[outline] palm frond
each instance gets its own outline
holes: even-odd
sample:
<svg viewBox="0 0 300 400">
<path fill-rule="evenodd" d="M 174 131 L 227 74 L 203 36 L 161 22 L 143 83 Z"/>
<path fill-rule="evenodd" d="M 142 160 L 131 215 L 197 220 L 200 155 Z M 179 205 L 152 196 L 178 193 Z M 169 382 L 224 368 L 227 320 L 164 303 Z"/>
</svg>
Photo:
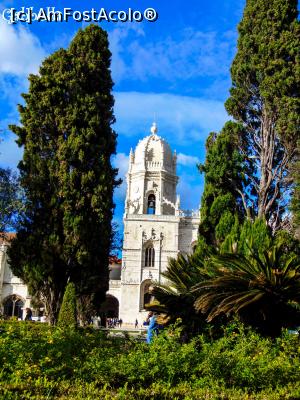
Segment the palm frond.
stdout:
<svg viewBox="0 0 300 400">
<path fill-rule="evenodd" d="M 248 316 L 255 326 L 255 318 L 259 324 L 285 326 L 290 319 L 290 304 L 300 304 L 300 266 L 299 259 L 296 255 L 286 256 L 282 243 L 277 243 L 261 254 L 250 250 L 247 256 L 236 254 L 222 254 L 212 256 L 210 265 L 214 267 L 214 275 L 197 283 L 191 290 L 196 295 L 195 308 L 203 313 L 207 314 L 207 321 L 211 321 L 222 313 L 228 315 L 235 314 Z"/>
</svg>

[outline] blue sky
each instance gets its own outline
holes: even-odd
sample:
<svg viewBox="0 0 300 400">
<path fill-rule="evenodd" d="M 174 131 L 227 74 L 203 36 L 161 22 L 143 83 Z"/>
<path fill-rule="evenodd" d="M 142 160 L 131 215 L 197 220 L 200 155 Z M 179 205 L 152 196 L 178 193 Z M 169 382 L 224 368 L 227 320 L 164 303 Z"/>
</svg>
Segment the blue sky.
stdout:
<svg viewBox="0 0 300 400">
<path fill-rule="evenodd" d="M 230 87 L 230 66 L 236 50 L 237 25 L 241 18 L 245 0 L 175 0 L 171 2 L 160 0 L 89 0 L 82 2 L 78 0 L 60 0 L 0 1 L 0 14 L 6 8 L 34 7 L 36 12 L 40 7 L 54 6 L 59 10 L 66 6 L 76 10 L 87 10 L 104 8 L 108 11 L 133 9 L 142 11 L 152 6 L 160 15 L 155 22 L 100 23 L 100 26 L 108 31 L 112 56 L 112 76 L 115 83 L 114 87 L 116 124 L 114 128 L 118 134 L 118 149 L 113 161 L 123 179 L 126 173 L 130 148 L 134 148 L 139 140 L 148 134 L 155 115 L 160 135 L 168 141 L 172 149 L 178 152 L 178 174 L 180 178 L 178 189 L 183 209 L 198 208 L 203 190 L 203 177 L 197 172 L 196 163 L 205 160 L 205 140 L 209 132 L 220 130 L 228 117 L 223 105 Z M 28 90 L 27 77 L 29 73 L 36 73 L 42 60 L 48 55 L 61 47 L 67 47 L 79 28 L 84 27 L 86 23 L 74 22 L 34 22 L 30 25 L 19 23 L 11 26 L 0 17 L 0 133 L 3 138 L 0 148 L 0 166 L 15 168 L 23 153 L 14 142 L 14 135 L 7 130 L 8 124 L 18 122 L 17 104 L 23 101 L 19 94 Z M 126 186 L 124 182 L 115 192 L 115 219 L 121 226 Z"/>
</svg>

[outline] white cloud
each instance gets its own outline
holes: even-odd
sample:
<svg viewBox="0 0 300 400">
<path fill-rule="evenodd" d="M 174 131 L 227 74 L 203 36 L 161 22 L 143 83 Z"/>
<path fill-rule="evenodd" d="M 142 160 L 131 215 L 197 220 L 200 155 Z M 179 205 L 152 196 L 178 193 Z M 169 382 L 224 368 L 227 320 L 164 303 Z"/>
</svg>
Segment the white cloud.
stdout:
<svg viewBox="0 0 300 400">
<path fill-rule="evenodd" d="M 200 162 L 198 158 L 199 157 L 191 156 L 182 153 L 178 153 L 177 158 L 177 163 L 182 165 L 185 166 L 195 166 Z"/>
<path fill-rule="evenodd" d="M 220 130 L 224 123 L 228 118 L 227 114 L 221 101 L 207 100 L 203 98 L 199 98 L 162 93 L 121 92 L 116 92 L 115 95 L 116 102 L 115 107 L 115 112 L 117 120 L 116 129 L 120 134 L 128 136 L 144 136 L 149 132 L 145 132 L 145 127 L 150 126 L 153 121 L 154 115 L 158 124 L 159 134 L 173 143 L 187 144 L 192 140 L 204 140 L 210 131 Z"/>
<path fill-rule="evenodd" d="M 128 170 L 129 160 L 129 156 L 124 153 L 117 153 L 115 157 L 113 159 L 113 166 L 119 170 L 118 173 L 118 178 L 122 178 L 122 182 L 120 186 L 116 188 L 115 193 L 115 198 L 118 200 L 122 200 L 124 201 L 126 193 L 126 181 L 125 176 Z"/>
<path fill-rule="evenodd" d="M 220 78 L 220 75 L 227 75 L 235 51 L 236 33 L 232 31 L 227 31 L 220 33 L 214 31 L 206 32 L 188 28 L 172 36 L 168 36 L 160 40 L 152 41 L 148 37 L 146 43 L 143 39 L 144 33 L 139 30 L 133 31 L 129 38 L 129 30 L 117 28 L 110 33 L 110 44 L 113 55 L 112 58 L 112 67 L 113 77 L 116 82 L 125 79 L 146 81 L 149 77 L 156 78 L 161 78 L 167 81 L 173 82 L 178 79 L 185 80 L 202 77 L 216 77 Z"/>
<path fill-rule="evenodd" d="M 118 174 L 119 177 L 123 179 L 128 170 L 129 160 L 129 156 L 124 153 L 118 153 L 114 156 L 113 165 L 116 166 L 114 167 L 119 169 Z"/>
<path fill-rule="evenodd" d="M 180 195 L 181 203 L 181 207 L 179 207 L 183 210 L 195 210 L 195 211 L 200 209 L 200 204 L 203 187 L 200 185 L 193 185 L 186 183 L 183 184 L 178 186 L 178 192 Z"/>
<path fill-rule="evenodd" d="M 116 28 L 109 32 L 109 45 L 112 56 L 111 69 L 114 82 L 117 83 L 122 80 L 125 76 L 128 76 L 128 65 L 126 65 L 124 58 L 124 54 L 128 54 L 127 49 L 125 42 L 133 36 L 135 37 L 144 36 L 144 30 L 136 24 L 125 24 Z"/>
<path fill-rule="evenodd" d="M 20 76 L 25 76 L 31 73 L 37 72 L 40 62 L 46 55 L 46 53 L 37 37 L 30 32 L 29 29 L 19 25 L 10 25 L 6 22 L 0 19 L 0 73 L 9 74 Z"/>
<path fill-rule="evenodd" d="M 177 191 L 180 195 L 181 203 L 181 209 L 186 210 L 195 210 L 199 209 L 199 206 L 203 189 L 203 185 L 200 181 L 202 180 L 199 173 L 197 180 L 190 176 L 184 173 L 179 176 L 179 182 L 177 187 Z"/>
</svg>

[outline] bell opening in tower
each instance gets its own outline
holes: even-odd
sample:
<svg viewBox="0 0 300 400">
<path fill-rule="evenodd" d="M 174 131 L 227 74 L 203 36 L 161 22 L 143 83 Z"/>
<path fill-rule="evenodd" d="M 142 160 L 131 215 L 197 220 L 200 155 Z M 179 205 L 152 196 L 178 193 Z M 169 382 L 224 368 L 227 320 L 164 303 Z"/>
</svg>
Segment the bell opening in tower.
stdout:
<svg viewBox="0 0 300 400">
<path fill-rule="evenodd" d="M 151 215 L 155 214 L 156 201 L 155 196 L 154 194 L 150 194 L 148 198 L 147 214 L 153 214 Z"/>
</svg>

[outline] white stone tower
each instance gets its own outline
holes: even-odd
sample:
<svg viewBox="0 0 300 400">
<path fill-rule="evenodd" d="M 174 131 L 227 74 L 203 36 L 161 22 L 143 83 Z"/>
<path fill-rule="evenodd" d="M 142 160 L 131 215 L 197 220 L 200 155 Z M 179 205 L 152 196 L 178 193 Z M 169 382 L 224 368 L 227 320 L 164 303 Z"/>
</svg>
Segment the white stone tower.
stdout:
<svg viewBox="0 0 300 400">
<path fill-rule="evenodd" d="M 146 312 L 143 306 L 151 300 L 151 282 L 161 280 L 161 272 L 167 269 L 168 257 L 177 257 L 178 253 L 191 253 L 197 239 L 197 233 L 200 220 L 198 212 L 187 214 L 180 210 L 180 200 L 176 193 L 178 178 L 176 174 L 176 153 L 172 152 L 167 142 L 157 135 L 157 127 L 155 123 L 151 126 L 151 134 L 139 142 L 134 152 L 131 149 L 127 179 L 127 192 L 125 204 L 124 223 L 124 237 L 122 263 L 120 303 L 120 317 L 126 323 L 134 323 L 136 317 L 141 323 L 145 316 Z"/>
<path fill-rule="evenodd" d="M 145 138 L 139 142 L 134 153 L 130 151 L 129 171 L 127 177 L 127 193 L 125 205 L 125 214 L 175 215 L 176 191 L 176 186 L 179 178 L 176 175 L 176 153 L 172 154 L 170 147 L 164 140 L 157 135 L 157 128 L 155 122 L 151 128 L 151 135 Z"/>
</svg>

